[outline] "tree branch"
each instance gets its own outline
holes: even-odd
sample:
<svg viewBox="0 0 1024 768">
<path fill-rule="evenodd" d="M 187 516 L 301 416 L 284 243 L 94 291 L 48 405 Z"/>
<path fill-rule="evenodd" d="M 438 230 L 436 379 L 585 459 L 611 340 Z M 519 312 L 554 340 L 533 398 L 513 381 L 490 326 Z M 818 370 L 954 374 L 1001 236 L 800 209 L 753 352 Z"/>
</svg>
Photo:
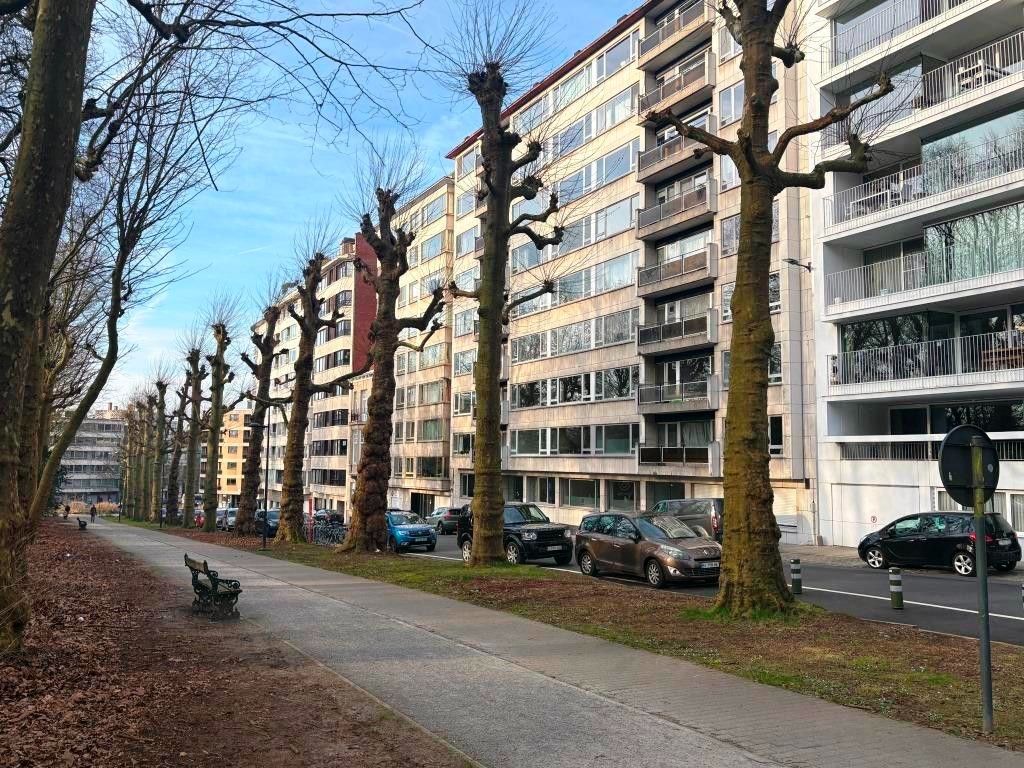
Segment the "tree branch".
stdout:
<svg viewBox="0 0 1024 768">
<path fill-rule="evenodd" d="M 537 289 L 508 302 L 506 304 L 502 312 L 502 321 L 503 325 L 509 325 L 511 312 L 515 307 L 533 300 L 547 293 L 553 292 L 555 283 L 551 280 L 544 280 Z"/>
<path fill-rule="evenodd" d="M 543 148 L 539 140 L 533 139 L 528 141 L 526 153 L 517 160 L 512 163 L 512 171 L 513 175 L 517 171 L 529 165 L 539 159 Z"/>
<path fill-rule="evenodd" d="M 564 235 L 564 228 L 556 225 L 553 229 L 553 234 L 549 236 L 540 235 L 528 227 L 523 226 L 511 229 L 509 235 L 523 234 L 527 236 L 539 250 L 548 245 L 557 245 L 561 243 Z"/>
<path fill-rule="evenodd" d="M 680 136 L 689 138 L 702 144 L 708 149 L 717 154 L 733 156 L 736 147 L 735 143 L 722 138 L 702 128 L 685 123 L 677 116 L 667 111 L 658 112 L 652 111 L 647 114 L 647 120 L 658 123 L 667 123 L 675 127 Z"/>
<path fill-rule="evenodd" d="M 402 318 L 398 320 L 400 329 L 413 328 L 421 331 L 426 330 L 429 322 L 444 306 L 444 293 L 442 288 L 437 288 L 433 291 L 431 302 L 419 318 Z"/>
<path fill-rule="evenodd" d="M 546 222 L 553 214 L 557 213 L 559 209 L 557 193 L 553 192 L 550 194 L 548 206 L 545 210 L 537 214 L 525 213 L 519 215 L 510 225 L 510 232 L 514 232 L 519 227 L 528 222 Z"/>
<path fill-rule="evenodd" d="M 820 162 L 809 172 L 804 173 L 786 172 L 776 169 L 774 173 L 778 183 L 784 187 L 802 187 L 814 189 L 821 189 L 825 186 L 825 174 L 837 172 L 863 173 L 870 158 L 868 154 L 868 145 L 861 142 L 856 135 L 850 135 L 851 157 Z"/>
<path fill-rule="evenodd" d="M 422 352 L 433 335 L 443 326 L 439 321 L 436 321 L 430 328 L 427 334 L 420 343 L 416 345 L 412 344 L 407 341 L 402 341 L 397 346 L 409 349 L 415 352 Z"/>
<path fill-rule="evenodd" d="M 372 356 L 368 355 L 366 360 L 360 368 L 339 376 L 326 383 L 320 384 L 311 384 L 310 388 L 312 392 L 329 392 L 340 386 L 347 389 L 351 389 L 350 380 L 357 377 L 367 372 L 372 368 L 373 362 Z"/>
</svg>

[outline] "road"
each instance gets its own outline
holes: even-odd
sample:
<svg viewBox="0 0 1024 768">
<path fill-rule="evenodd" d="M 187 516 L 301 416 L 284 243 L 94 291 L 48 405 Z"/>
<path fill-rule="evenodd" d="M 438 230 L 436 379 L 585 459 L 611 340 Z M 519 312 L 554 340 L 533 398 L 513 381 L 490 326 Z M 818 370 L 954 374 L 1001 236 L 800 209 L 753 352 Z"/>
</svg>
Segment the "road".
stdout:
<svg viewBox="0 0 1024 768">
<path fill-rule="evenodd" d="M 813 564 L 805 558 L 803 564 L 804 600 L 832 611 L 845 613 L 867 619 L 912 625 L 931 631 L 977 637 L 977 581 L 941 571 L 904 570 L 904 591 L 905 607 L 901 612 L 890 608 L 887 571 L 872 571 L 866 566 Z M 1024 645 L 1024 610 L 1022 606 L 1021 585 L 1024 572 L 1008 574 L 992 574 L 989 580 L 992 640 Z M 462 560 L 454 535 L 440 536 L 433 557 Z M 716 594 L 714 586 L 671 586 L 672 591 L 708 596 Z M 637 588 L 650 588 L 638 579 L 607 577 Z M 580 575 L 574 563 L 557 569 Z M 551 560 L 540 567 L 557 568 Z"/>
</svg>

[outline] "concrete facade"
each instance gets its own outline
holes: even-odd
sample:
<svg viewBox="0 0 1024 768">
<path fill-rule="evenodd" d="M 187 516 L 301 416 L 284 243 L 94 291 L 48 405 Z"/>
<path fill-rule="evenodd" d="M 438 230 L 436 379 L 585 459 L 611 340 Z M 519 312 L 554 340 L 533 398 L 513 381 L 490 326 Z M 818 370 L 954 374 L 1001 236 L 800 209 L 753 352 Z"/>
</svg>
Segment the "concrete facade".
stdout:
<svg viewBox="0 0 1024 768">
<path fill-rule="evenodd" d="M 121 450 L 125 427 L 124 413 L 109 403 L 106 409 L 95 411 L 85 419 L 62 458 L 61 466 L 65 473 L 59 495 L 67 501 L 75 500 L 88 503 L 120 501 L 121 466 Z"/>
</svg>

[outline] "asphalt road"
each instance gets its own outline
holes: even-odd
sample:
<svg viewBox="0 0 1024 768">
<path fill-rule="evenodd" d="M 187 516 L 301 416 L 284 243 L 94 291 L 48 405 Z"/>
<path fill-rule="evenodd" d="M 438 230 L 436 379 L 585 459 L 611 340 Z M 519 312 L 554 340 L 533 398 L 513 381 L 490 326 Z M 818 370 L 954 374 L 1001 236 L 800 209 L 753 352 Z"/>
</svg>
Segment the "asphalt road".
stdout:
<svg viewBox="0 0 1024 768">
<path fill-rule="evenodd" d="M 803 565 L 803 599 L 831 610 L 873 620 L 912 625 L 931 631 L 975 637 L 978 633 L 977 608 L 977 581 L 947 572 L 931 570 L 904 570 L 903 580 L 905 608 L 901 611 L 890 608 L 888 573 L 863 567 L 812 564 L 805 559 Z M 989 579 L 990 623 L 992 640 L 1024 645 L 1024 607 L 1022 603 L 1021 583 L 1024 578 L 1024 569 L 1010 574 L 991 574 Z M 433 557 L 462 560 L 454 535 L 440 536 Z M 703 585 L 685 586 L 668 587 L 672 591 L 713 597 L 717 588 Z M 649 588 L 644 581 L 628 578 L 606 577 L 637 588 Z M 580 574 L 574 562 L 560 570 Z M 539 566 L 557 568 L 552 561 L 543 561 Z"/>
</svg>

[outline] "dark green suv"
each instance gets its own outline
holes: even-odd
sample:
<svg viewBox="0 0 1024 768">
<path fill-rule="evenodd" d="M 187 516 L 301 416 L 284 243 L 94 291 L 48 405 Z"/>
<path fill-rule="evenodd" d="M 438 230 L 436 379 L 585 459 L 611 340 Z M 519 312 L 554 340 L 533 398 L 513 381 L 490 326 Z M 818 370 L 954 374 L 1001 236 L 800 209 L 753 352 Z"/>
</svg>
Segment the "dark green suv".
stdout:
<svg viewBox="0 0 1024 768">
<path fill-rule="evenodd" d="M 513 503 L 504 505 L 503 547 L 509 563 L 520 564 L 529 560 L 553 558 L 558 565 L 565 565 L 571 562 L 573 554 L 572 530 L 570 526 L 551 522 L 535 503 Z M 459 516 L 457 526 L 457 539 L 465 562 L 469 561 L 472 549 L 473 524 L 471 511 L 468 506 L 463 508 L 463 514 Z"/>
</svg>

